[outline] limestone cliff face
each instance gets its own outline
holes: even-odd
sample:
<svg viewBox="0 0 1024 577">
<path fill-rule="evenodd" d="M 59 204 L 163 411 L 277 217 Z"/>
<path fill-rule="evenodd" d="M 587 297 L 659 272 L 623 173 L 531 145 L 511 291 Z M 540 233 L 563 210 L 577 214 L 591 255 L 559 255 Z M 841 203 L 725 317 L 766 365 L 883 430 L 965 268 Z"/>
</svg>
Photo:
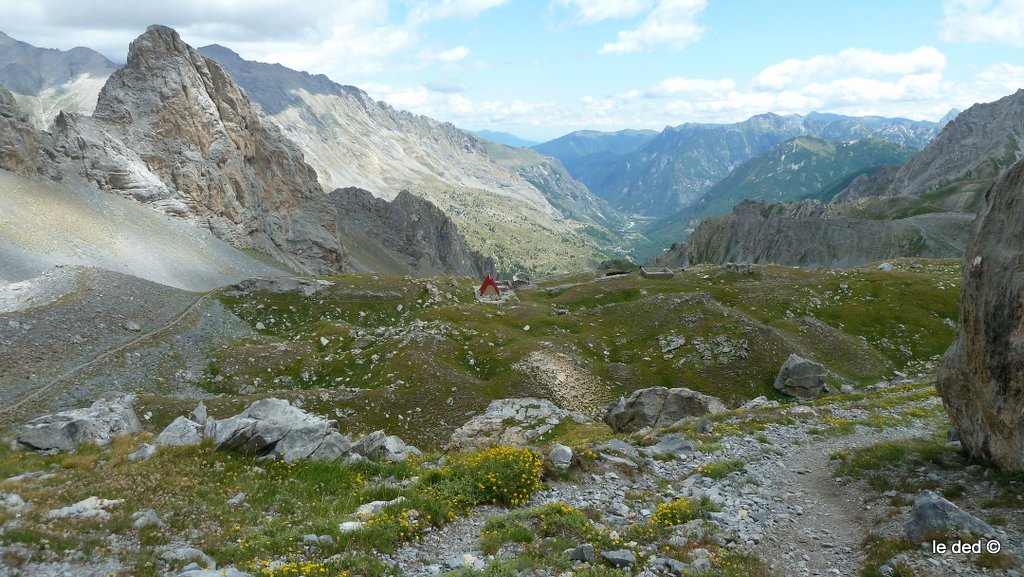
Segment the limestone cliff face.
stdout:
<svg viewBox="0 0 1024 577">
<path fill-rule="evenodd" d="M 960 305 L 960 325 L 957 339 L 946 354 L 937 381 L 937 388 L 965 449 L 974 456 L 989 459 L 1008 470 L 1024 470 L 1024 161 L 1014 164 L 988 192 L 964 259 L 962 271 L 963 281 Z"/>
<path fill-rule="evenodd" d="M 970 232 L 973 215 L 954 213 L 925 214 L 902 219 L 878 220 L 851 217 L 843 211 L 851 208 L 812 201 L 790 204 L 769 204 L 753 201 L 743 201 L 730 215 L 705 219 L 688 239 L 689 263 L 751 262 L 806 266 L 849 267 L 877 260 L 901 256 L 940 257 L 955 257 L 962 254 Z"/>
<path fill-rule="evenodd" d="M 0 169 L 8 170 L 20 176 L 30 176 L 35 173 L 39 159 L 40 134 L 33 128 L 26 114 L 19 109 L 12 94 L 4 87 L 0 85 Z"/>
<path fill-rule="evenodd" d="M 502 157 L 490 153 L 488 143 L 448 123 L 398 110 L 355 87 L 338 84 L 321 75 L 312 75 L 277 65 L 248 61 L 226 48 L 214 45 L 201 48 L 200 53 L 218 62 L 304 152 L 326 190 L 356 186 L 389 201 L 405 189 L 435 204 L 454 220 L 470 246 L 493 256 L 502 270 L 530 270 L 539 274 L 578 269 L 605 255 L 597 240 L 588 234 L 589 216 L 602 211 L 585 206 L 594 196 L 565 187 L 578 184 L 570 178 L 546 178 L 542 188 L 507 165 Z M 604 226 L 601 219 L 593 224 Z"/>
<path fill-rule="evenodd" d="M 153 25 L 130 45 L 127 64 L 112 75 L 101 90 L 93 117 L 61 113 L 54 126 L 52 148 L 87 180 L 104 189 L 126 195 L 169 214 L 185 217 L 236 246 L 257 248 L 304 272 L 331 273 L 344 265 L 344 251 L 338 239 L 333 205 L 318 184 L 315 171 L 304 161 L 302 153 L 267 119 L 217 64 L 201 56 L 170 28 Z"/>
<path fill-rule="evenodd" d="M 836 196 L 836 202 L 844 202 L 869 196 L 890 196 L 919 195 L 956 181 L 988 179 L 988 184 L 1003 170 L 1017 161 L 1024 153 L 1020 143 L 1024 141 L 1024 89 L 991 103 L 976 104 L 963 112 L 945 126 L 941 133 L 917 156 L 900 166 L 885 169 L 870 177 L 864 176 L 853 182 L 849 188 Z"/>
<path fill-rule="evenodd" d="M 467 248 L 454 223 L 435 205 L 406 191 L 402 191 L 390 202 L 374 197 L 369 191 L 351 187 L 332 191 L 331 199 L 337 211 L 339 228 L 344 230 L 353 240 L 350 247 L 350 264 L 353 269 L 423 276 L 446 274 L 480 277 L 495 271 L 493 260 Z M 364 237 L 368 242 L 359 242 Z"/>
</svg>

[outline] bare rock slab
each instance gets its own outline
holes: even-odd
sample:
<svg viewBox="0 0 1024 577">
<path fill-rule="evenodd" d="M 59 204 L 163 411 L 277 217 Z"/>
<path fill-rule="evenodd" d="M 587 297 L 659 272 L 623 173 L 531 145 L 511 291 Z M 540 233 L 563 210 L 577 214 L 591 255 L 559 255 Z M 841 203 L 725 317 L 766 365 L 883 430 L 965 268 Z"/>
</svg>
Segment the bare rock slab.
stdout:
<svg viewBox="0 0 1024 577">
<path fill-rule="evenodd" d="M 954 532 L 965 531 L 980 536 L 991 536 L 995 534 L 993 527 L 983 521 L 964 511 L 948 500 L 929 490 L 925 490 L 916 497 L 911 520 L 905 526 L 905 534 L 914 544 L 918 544 L 928 539 L 929 533 Z"/>
<path fill-rule="evenodd" d="M 87 408 L 65 411 L 37 418 L 23 426 L 18 435 L 17 442 L 22 446 L 37 450 L 55 450 L 69 451 L 77 449 L 82 443 L 92 442 L 102 446 L 108 444 L 114 437 L 140 432 L 141 424 L 133 409 L 135 397 L 130 395 L 124 395 L 109 399 L 100 399 Z"/>
<path fill-rule="evenodd" d="M 781 368 L 774 383 L 774 388 L 787 396 L 809 399 L 817 398 L 825 388 L 828 375 L 828 370 L 820 364 L 803 358 L 795 354 L 791 354 Z"/>
<path fill-rule="evenodd" d="M 656 428 L 669 426 L 683 418 L 700 416 L 724 411 L 726 406 L 717 398 L 684 388 L 653 387 L 636 391 L 626 398 L 622 398 L 608 407 L 603 420 L 617 432 L 633 432 L 647 427 Z"/>
</svg>

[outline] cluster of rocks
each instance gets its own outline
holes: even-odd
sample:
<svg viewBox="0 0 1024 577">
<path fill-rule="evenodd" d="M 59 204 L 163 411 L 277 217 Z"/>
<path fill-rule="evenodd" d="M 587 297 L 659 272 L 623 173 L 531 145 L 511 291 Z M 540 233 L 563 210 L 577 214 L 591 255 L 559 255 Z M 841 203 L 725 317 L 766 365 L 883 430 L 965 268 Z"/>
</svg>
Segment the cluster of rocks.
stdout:
<svg viewBox="0 0 1024 577">
<path fill-rule="evenodd" d="M 128 458 L 133 461 L 144 460 L 155 454 L 157 447 L 198 445 L 205 439 L 210 439 L 218 449 L 228 450 L 291 462 L 302 459 L 332 461 L 344 457 L 349 460 L 402 461 L 421 452 L 396 436 L 390 436 L 381 431 L 372 432 L 356 441 L 338 432 L 336 422 L 307 412 L 282 399 L 268 398 L 254 402 L 239 414 L 220 420 L 210 417 L 202 401 L 188 416 L 179 416 L 158 435 L 153 445 L 144 444 Z M 86 441 L 105 446 L 115 436 L 140 432 L 141 426 L 133 408 L 134 396 L 122 395 L 110 399 L 98 400 L 89 408 L 66 411 L 37 418 L 23 426 L 17 438 L 19 446 L 37 450 L 73 450 Z"/>
</svg>

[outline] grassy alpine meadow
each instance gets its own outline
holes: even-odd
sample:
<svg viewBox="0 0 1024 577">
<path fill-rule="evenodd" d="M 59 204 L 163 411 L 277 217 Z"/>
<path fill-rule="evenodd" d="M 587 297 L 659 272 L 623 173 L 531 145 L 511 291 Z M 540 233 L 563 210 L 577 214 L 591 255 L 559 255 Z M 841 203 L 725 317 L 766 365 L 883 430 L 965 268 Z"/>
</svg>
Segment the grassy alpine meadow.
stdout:
<svg viewBox="0 0 1024 577">
<path fill-rule="evenodd" d="M 777 371 L 791 352 L 822 363 L 832 371 L 838 384 L 865 385 L 900 374 L 930 374 L 953 337 L 959 291 L 959 271 L 957 262 L 903 259 L 888 273 L 871 266 L 848 270 L 807 270 L 777 266 L 757 266 L 748 274 L 720 266 L 693 267 L 664 280 L 647 279 L 635 273 L 609 277 L 593 272 L 545 278 L 501 304 L 478 302 L 473 295 L 478 279 L 443 278 L 420 280 L 371 274 L 352 274 L 326 279 L 333 284 L 311 296 L 261 291 L 240 295 L 226 291 L 218 298 L 253 327 L 254 335 L 216 349 L 199 386 L 213 395 L 251 400 L 272 395 L 297 400 L 312 411 L 341 419 L 356 433 L 385 427 L 390 433 L 415 437 L 428 448 L 442 448 L 452 430 L 496 398 L 536 396 L 594 415 L 618 397 L 648 386 L 685 387 L 716 396 L 731 406 L 760 395 L 781 399 L 771 386 Z M 154 414 L 168 414 L 154 398 Z"/>
</svg>

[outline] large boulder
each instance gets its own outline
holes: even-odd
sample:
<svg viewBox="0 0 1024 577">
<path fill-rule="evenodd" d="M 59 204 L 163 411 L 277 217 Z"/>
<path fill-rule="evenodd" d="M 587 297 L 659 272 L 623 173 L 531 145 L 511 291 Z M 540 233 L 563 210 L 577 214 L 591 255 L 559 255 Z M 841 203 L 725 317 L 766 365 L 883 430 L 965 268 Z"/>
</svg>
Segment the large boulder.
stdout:
<svg viewBox="0 0 1024 577">
<path fill-rule="evenodd" d="M 203 435 L 203 426 L 188 417 L 179 416 L 158 435 L 155 441 L 155 445 L 160 446 L 186 446 L 197 445 L 202 441 Z"/>
<path fill-rule="evenodd" d="M 300 459 L 327 460 L 336 459 L 346 452 L 350 445 L 347 438 L 337 432 L 335 422 L 320 416 L 308 413 L 297 407 L 291 406 L 287 400 L 268 398 L 256 402 L 237 415 L 221 420 L 208 419 L 204 429 L 205 436 L 212 438 L 217 448 L 236 450 L 246 454 L 253 454 L 278 458 L 290 462 Z"/>
<path fill-rule="evenodd" d="M 774 388 L 784 394 L 795 397 L 809 399 L 817 398 L 825 387 L 828 374 L 828 370 L 820 364 L 803 358 L 795 354 L 791 354 L 781 368 L 774 382 Z"/>
<path fill-rule="evenodd" d="M 581 424 L 590 420 L 586 416 L 560 408 L 549 400 L 537 398 L 510 398 L 493 400 L 483 413 L 474 417 L 457 429 L 451 436 L 449 447 L 455 449 L 476 449 L 496 445 L 523 446 L 528 445 L 568 418 Z"/>
<path fill-rule="evenodd" d="M 1019 161 L 1003 174 L 987 193 L 962 265 L 963 282 L 960 300 L 960 324 L 957 338 L 944 357 L 937 380 L 938 391 L 965 450 L 974 457 L 989 459 L 1006 470 L 1024 470 L 1024 308 L 1024 162 Z"/>
<path fill-rule="evenodd" d="M 978 536 L 995 536 L 994 529 L 988 524 L 964 511 L 948 500 L 929 490 L 925 490 L 916 497 L 911 518 L 904 528 L 906 537 L 914 544 L 918 544 L 928 539 L 930 535 L 945 532 L 965 532 L 972 533 Z"/>
<path fill-rule="evenodd" d="M 133 409 L 135 397 L 131 395 L 121 395 L 113 398 L 97 400 L 88 408 L 65 411 L 37 418 L 23 426 L 19 432 L 17 441 L 21 446 L 38 450 L 76 450 L 82 443 L 91 442 L 101 446 L 109 443 L 114 437 L 134 433 L 141 431 L 141 425 Z"/>
<path fill-rule="evenodd" d="M 648 427 L 666 427 L 686 417 L 693 417 L 725 411 L 723 403 L 717 398 L 684 388 L 653 387 L 636 391 L 626 398 L 622 398 L 608 407 L 603 420 L 617 432 L 632 432 Z"/>
</svg>

